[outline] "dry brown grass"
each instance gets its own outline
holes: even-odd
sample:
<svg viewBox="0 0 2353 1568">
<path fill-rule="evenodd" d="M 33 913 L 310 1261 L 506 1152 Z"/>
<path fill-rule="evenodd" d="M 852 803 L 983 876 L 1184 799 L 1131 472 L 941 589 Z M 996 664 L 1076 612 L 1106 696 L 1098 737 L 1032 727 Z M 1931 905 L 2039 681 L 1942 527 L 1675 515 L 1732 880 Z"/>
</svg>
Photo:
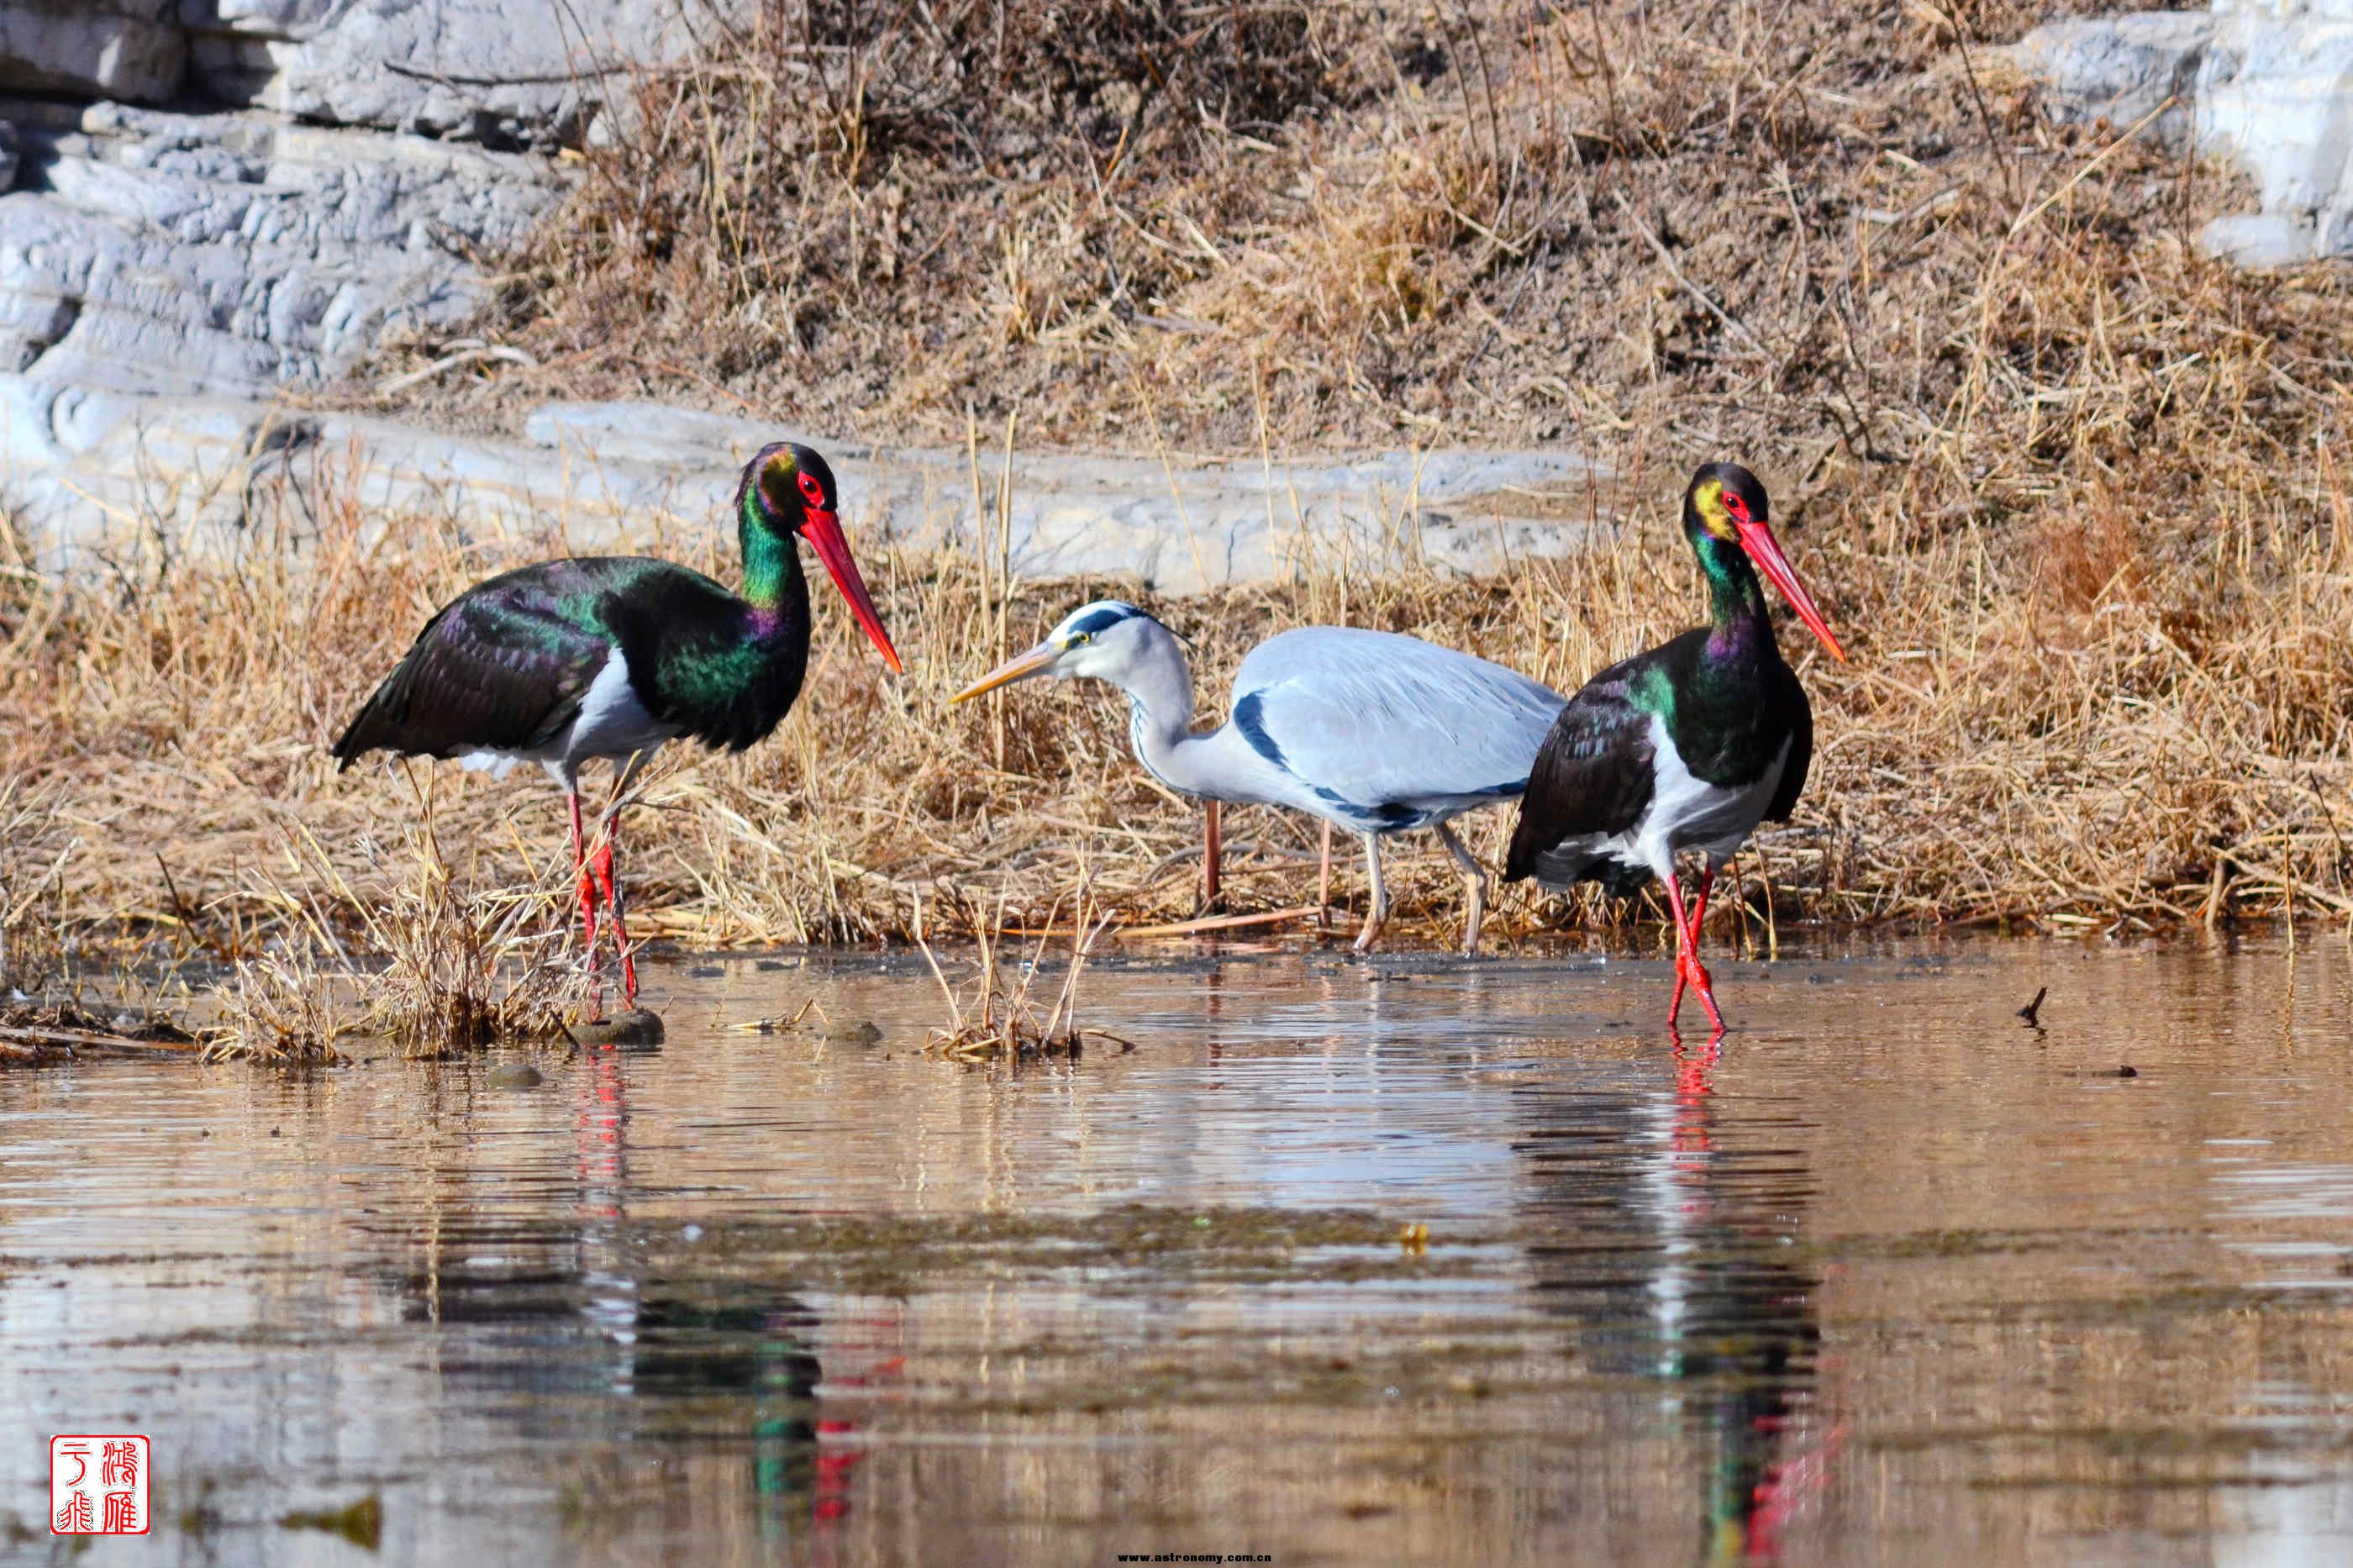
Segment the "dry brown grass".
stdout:
<svg viewBox="0 0 2353 1568">
<path fill-rule="evenodd" d="M 59 906 L 60 876 L 79 842 L 65 829 L 52 802 L 33 800 L 21 776 L 0 776 L 0 997 L 12 991 L 37 992 L 61 973 L 68 941 Z"/>
<path fill-rule="evenodd" d="M 284 1065 L 343 1059 L 342 1040 L 361 1036 L 386 1038 L 409 1058 L 444 1058 L 497 1044 L 560 1037 L 587 990 L 585 970 L 564 952 L 568 906 L 545 878 L 515 885 L 486 880 L 479 855 L 460 873 L 445 858 L 438 837 L 435 780 L 403 769 L 418 819 L 401 827 L 388 850 L 363 844 L 370 874 L 357 884 L 307 826 L 286 835 L 280 863 L 259 873 L 269 905 L 282 915 L 254 954 L 237 956 L 231 977 L 214 988 L 216 1010 L 207 1057 Z M 384 961 L 355 972 L 353 952 Z"/>
<path fill-rule="evenodd" d="M 153 1057 L 159 1053 L 182 1057 L 201 1051 L 199 1037 L 147 1009 L 94 1005 L 78 997 L 37 1002 L 0 998 L 0 1068 L 48 1065 L 87 1055 Z"/>
<path fill-rule="evenodd" d="M 213 988 L 214 1014 L 204 1053 L 207 1061 L 241 1061 L 284 1067 L 347 1060 L 341 1043 L 362 1030 L 361 1019 L 350 998 L 348 964 L 306 942 L 289 942 L 255 957 L 238 960 L 228 978 Z"/>
<path fill-rule="evenodd" d="M 2262 457 L 2305 453 L 2332 408 L 2347 292 L 2337 269 L 2252 277 L 2201 259 L 2189 242 L 2204 217 L 2244 204 L 2239 181 L 2139 142 L 2049 124 L 1997 50 L 2061 5 L 1649 4 L 1230 5 L 1210 0 L 859 7 L 776 0 L 710 60 L 642 79 L 617 144 L 587 153 L 578 195 L 515 264 L 500 309 L 473 329 L 529 349 L 536 365 L 486 364 L 428 395 L 451 416 L 511 421 L 537 396 L 650 394 L 864 438 L 960 442 L 969 409 L 1045 441 L 1222 453 L 1283 447 L 1410 439 L 1573 443 L 1607 460 L 1645 445 L 1689 461 L 1727 450 L 1778 456 L 1845 510 L 1891 509 L 1926 530 L 2040 504 L 2057 484 L 2097 484 L 2156 447 L 2169 503 L 2203 496 L 2209 433 Z"/>
</svg>

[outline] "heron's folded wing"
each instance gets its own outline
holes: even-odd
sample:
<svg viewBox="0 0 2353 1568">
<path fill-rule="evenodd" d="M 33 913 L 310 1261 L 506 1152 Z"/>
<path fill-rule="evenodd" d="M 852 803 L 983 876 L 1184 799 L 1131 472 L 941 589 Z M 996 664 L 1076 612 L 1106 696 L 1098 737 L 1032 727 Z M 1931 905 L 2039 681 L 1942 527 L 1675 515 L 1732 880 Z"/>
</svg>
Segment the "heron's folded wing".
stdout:
<svg viewBox="0 0 2353 1568">
<path fill-rule="evenodd" d="M 1491 662 L 1400 636 L 1313 627 L 1270 641 L 1253 653 L 1238 679 L 1234 722 L 1248 741 L 1296 776 L 1363 806 L 1486 795 L 1504 798 L 1524 787 L 1542 740 L 1564 700 L 1541 684 Z"/>
</svg>

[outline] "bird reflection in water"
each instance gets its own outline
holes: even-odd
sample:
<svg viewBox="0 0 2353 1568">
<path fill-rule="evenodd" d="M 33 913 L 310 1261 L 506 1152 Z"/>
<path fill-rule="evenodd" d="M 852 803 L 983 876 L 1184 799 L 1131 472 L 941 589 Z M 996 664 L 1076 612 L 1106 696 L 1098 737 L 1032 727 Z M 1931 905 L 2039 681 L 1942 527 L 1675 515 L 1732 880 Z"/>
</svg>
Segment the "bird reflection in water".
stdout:
<svg viewBox="0 0 2353 1568">
<path fill-rule="evenodd" d="M 747 1468 L 692 1505 L 749 1510 L 763 1539 L 788 1542 L 805 1528 L 813 1562 L 832 1561 L 852 1501 L 852 1475 L 866 1454 L 853 1409 L 889 1388 L 902 1367 L 898 1305 L 859 1301 L 820 1309 L 756 1262 L 784 1249 L 731 1226 L 726 1246 L 692 1226 L 631 1218 L 627 1057 L 602 1049 L 588 1054 L 575 1070 L 573 1175 L 576 1194 L 572 1220 L 507 1218 L 490 1206 L 436 1217 L 422 1238 L 424 1267 L 401 1281 L 410 1317 L 435 1322 L 443 1339 L 439 1360 L 444 1374 L 486 1397 L 491 1414 L 533 1435 L 598 1434 L 598 1444 L 658 1443 L 687 1462 L 662 1468 L 662 1486 L 704 1489 L 717 1472 L 693 1457 L 748 1452 Z M 587 1453 L 575 1474 L 589 1510 L 622 1500 L 603 1494 L 627 1483 Z"/>
<path fill-rule="evenodd" d="M 1526 1131 L 1515 1146 L 1530 1164 L 1530 1205 L 1541 1238 L 1528 1248 L 1541 1303 L 1576 1325 L 1579 1359 L 1594 1374 L 1664 1387 L 1663 1407 L 1706 1455 L 1700 1488 L 1701 1562 L 1778 1563 L 1787 1526 L 1824 1489 L 1838 1436 L 1816 1410 L 1819 1280 L 1790 1258 L 1814 1184 L 1797 1148 L 1773 1139 L 1767 1116 L 1742 1117 L 1727 1141 L 1715 1094 L 1723 1037 L 1691 1047 L 1672 1034 L 1673 1092 L 1659 1094 L 1650 1064 L 1635 1063 L 1613 1083 L 1525 1090 Z"/>
</svg>

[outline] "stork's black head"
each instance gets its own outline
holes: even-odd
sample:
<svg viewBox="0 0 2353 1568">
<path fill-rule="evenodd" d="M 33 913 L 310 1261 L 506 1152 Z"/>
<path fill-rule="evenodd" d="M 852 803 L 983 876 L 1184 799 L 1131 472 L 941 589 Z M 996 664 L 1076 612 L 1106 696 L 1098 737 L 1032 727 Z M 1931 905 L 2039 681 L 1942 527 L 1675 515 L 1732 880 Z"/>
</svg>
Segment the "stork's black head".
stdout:
<svg viewBox="0 0 2353 1568">
<path fill-rule="evenodd" d="M 1716 462 L 1700 466 L 1686 489 L 1683 509 L 1683 529 L 1696 544 L 1701 534 L 1712 535 L 1726 543 L 1739 544 L 1741 524 L 1751 521 L 1761 527 L 1769 526 L 1769 500 L 1761 480 L 1739 464 Z"/>
<path fill-rule="evenodd" d="M 1739 571 L 1735 548 L 1776 584 L 1800 619 L 1838 659 L 1844 660 L 1844 653 L 1782 552 L 1769 524 L 1769 504 L 1764 486 L 1751 472 L 1736 463 L 1704 464 L 1694 474 L 1684 494 L 1683 526 L 1705 570 L 1721 583 L 1728 573 Z"/>
<path fill-rule="evenodd" d="M 839 519 L 839 500 L 834 476 L 825 459 L 812 448 L 795 443 L 775 443 L 761 449 L 744 468 L 734 500 L 743 530 L 761 529 L 782 537 L 797 535 L 814 549 L 851 609 L 854 616 L 894 671 L 902 668 L 848 547 Z M 752 552 L 752 537 L 745 532 L 747 570 Z"/>
<path fill-rule="evenodd" d="M 762 448 L 743 471 L 735 500 L 738 515 L 744 515 L 747 502 L 752 504 L 749 514 L 780 533 L 799 533 L 811 512 L 838 517 L 839 503 L 834 475 L 823 457 L 813 448 L 795 443 L 775 443 Z"/>
</svg>

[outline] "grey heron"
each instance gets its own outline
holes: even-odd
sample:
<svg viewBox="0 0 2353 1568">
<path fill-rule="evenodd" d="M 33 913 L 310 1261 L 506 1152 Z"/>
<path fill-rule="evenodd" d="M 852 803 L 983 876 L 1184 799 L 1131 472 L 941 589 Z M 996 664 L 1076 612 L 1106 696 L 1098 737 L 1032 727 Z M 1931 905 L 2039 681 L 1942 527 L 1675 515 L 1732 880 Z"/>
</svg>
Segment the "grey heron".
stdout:
<svg viewBox="0 0 2353 1568">
<path fill-rule="evenodd" d="M 1031 649 L 983 676 L 951 699 L 958 703 L 1016 680 L 1042 676 L 1105 679 L 1129 696 L 1133 750 L 1147 771 L 1173 791 L 1210 802 L 1252 803 L 1295 808 L 1362 837 L 1369 872 L 1370 904 L 1356 947 L 1366 951 L 1380 935 L 1388 910 L 1379 841 L 1391 835 L 1426 827 L 1436 834 L 1461 872 L 1469 901 L 1463 951 L 1475 952 L 1486 900 L 1486 874 L 1447 824 L 1462 813 L 1511 801 L 1524 792 L 1536 753 L 1566 699 L 1540 683 L 1494 663 L 1403 635 L 1337 626 L 1311 626 L 1281 633 L 1252 648 L 1236 675 L 1227 724 L 1197 734 L 1190 668 L 1174 632 L 1134 604 L 1106 599 L 1082 605 Z"/>
</svg>

